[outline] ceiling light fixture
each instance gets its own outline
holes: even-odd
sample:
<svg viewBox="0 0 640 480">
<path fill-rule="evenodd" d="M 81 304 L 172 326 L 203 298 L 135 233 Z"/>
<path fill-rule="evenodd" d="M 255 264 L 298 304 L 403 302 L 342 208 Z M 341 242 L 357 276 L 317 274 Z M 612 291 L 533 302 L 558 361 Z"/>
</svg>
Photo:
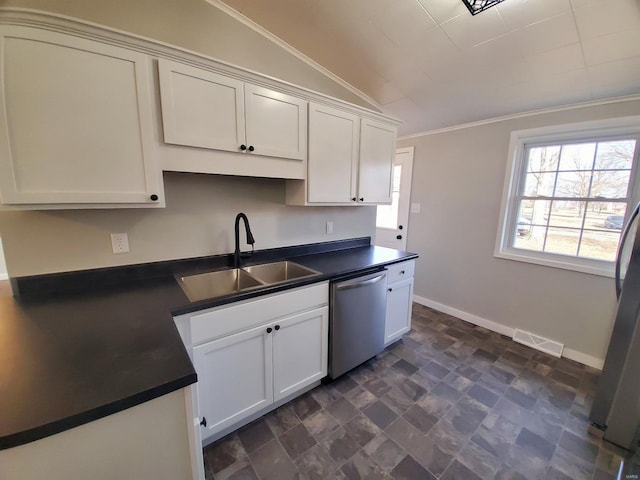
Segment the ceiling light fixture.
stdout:
<svg viewBox="0 0 640 480">
<path fill-rule="evenodd" d="M 505 0 L 462 0 L 465 5 L 473 16 L 487 9 L 500 3 Z"/>
</svg>

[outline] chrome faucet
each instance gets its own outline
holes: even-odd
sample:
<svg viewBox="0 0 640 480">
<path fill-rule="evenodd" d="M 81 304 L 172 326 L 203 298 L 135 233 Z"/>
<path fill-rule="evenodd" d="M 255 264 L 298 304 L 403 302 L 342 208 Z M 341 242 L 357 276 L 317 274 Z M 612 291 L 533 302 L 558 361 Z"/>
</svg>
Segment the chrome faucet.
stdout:
<svg viewBox="0 0 640 480">
<path fill-rule="evenodd" d="M 241 255 L 239 241 L 239 228 L 240 218 L 244 221 L 246 236 L 246 243 L 251 245 L 252 249 L 251 254 L 253 252 L 255 241 L 250 228 L 249 223 L 247 216 L 243 213 L 238 213 L 235 219 L 235 224 L 234 228 L 235 234 L 235 240 L 234 263 L 234 268 L 239 268 L 240 264 L 240 259 Z M 246 256 L 250 255 L 250 253 L 247 253 Z"/>
</svg>

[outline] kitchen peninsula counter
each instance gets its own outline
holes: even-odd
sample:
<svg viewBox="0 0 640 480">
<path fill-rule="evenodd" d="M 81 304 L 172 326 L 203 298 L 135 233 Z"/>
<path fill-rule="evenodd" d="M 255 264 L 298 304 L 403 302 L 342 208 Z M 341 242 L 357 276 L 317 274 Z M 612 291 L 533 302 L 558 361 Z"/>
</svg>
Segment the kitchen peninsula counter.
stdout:
<svg viewBox="0 0 640 480">
<path fill-rule="evenodd" d="M 123 410 L 183 388 L 197 381 L 196 374 L 173 321 L 173 316 L 285 290 L 321 281 L 331 280 L 415 258 L 416 254 L 370 245 L 369 237 L 349 240 L 257 251 L 246 263 L 260 263 L 288 259 L 320 272 L 316 276 L 191 303 L 176 281 L 175 276 L 229 268 L 234 255 L 227 255 L 16 278 L 12 281 L 20 296 L 0 296 L 0 446 L 0 450 L 19 446 L 72 428 Z"/>
</svg>

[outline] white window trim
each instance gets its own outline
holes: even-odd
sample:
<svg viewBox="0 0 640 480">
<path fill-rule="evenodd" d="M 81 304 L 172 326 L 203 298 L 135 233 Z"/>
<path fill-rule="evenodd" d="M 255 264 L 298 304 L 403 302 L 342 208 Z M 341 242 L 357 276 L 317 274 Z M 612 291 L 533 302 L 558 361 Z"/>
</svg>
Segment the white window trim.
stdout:
<svg viewBox="0 0 640 480">
<path fill-rule="evenodd" d="M 640 132 L 640 116 L 630 116 L 619 118 L 559 125 L 517 131 L 511 132 L 508 158 L 494 256 L 500 258 L 513 260 L 614 278 L 614 262 L 588 259 L 545 252 L 538 252 L 514 248 L 509 245 L 517 218 L 515 197 L 517 193 L 518 183 L 522 176 L 521 171 L 525 162 L 524 157 L 525 144 L 542 142 L 563 142 L 578 140 L 592 140 L 599 137 L 626 135 L 637 136 Z M 630 181 L 632 185 L 632 200 L 637 204 L 640 191 L 638 183 L 640 175 L 635 173 L 640 169 L 636 158 Z"/>
</svg>

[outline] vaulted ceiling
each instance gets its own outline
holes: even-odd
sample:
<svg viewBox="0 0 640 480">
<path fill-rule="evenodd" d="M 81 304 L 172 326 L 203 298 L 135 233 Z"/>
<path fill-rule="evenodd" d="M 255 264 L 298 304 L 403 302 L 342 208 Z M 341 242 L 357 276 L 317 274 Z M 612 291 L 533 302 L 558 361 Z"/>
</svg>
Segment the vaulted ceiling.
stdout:
<svg viewBox="0 0 640 480">
<path fill-rule="evenodd" d="M 544 108 L 630 95 L 640 94 L 640 0 L 507 0 L 473 17 L 459 0 L 222 0 L 225 4 L 251 20 L 371 98 L 386 112 L 404 121 L 400 134 L 408 134 Z"/>
</svg>

